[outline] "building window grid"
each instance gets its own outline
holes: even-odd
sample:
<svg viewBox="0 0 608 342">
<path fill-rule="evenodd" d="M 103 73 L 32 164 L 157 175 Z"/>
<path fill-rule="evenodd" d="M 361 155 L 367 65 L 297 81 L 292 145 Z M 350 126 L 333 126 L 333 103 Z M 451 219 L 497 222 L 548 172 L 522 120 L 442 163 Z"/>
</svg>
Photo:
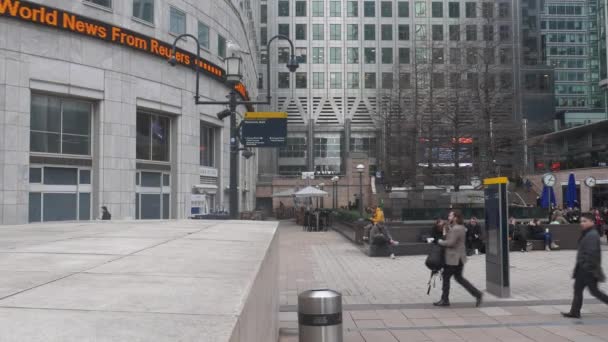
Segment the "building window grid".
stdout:
<svg viewBox="0 0 608 342">
<path fill-rule="evenodd" d="M 185 12 L 170 5 L 169 26 L 169 31 L 171 34 L 178 35 L 186 33 L 186 16 Z"/>
<path fill-rule="evenodd" d="M 133 0 L 133 17 L 143 20 L 149 23 L 154 23 L 154 0 Z"/>
</svg>

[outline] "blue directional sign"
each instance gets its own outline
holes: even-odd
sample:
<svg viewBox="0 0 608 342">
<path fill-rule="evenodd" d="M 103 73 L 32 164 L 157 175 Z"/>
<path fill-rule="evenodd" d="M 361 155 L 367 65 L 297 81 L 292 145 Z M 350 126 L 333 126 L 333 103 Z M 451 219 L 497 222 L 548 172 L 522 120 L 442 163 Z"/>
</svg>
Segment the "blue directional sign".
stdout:
<svg viewBox="0 0 608 342">
<path fill-rule="evenodd" d="M 242 140 L 244 146 L 249 147 L 280 147 L 285 145 L 287 132 L 287 113 L 283 112 L 247 112 L 245 115 L 245 119 L 242 123 Z"/>
</svg>

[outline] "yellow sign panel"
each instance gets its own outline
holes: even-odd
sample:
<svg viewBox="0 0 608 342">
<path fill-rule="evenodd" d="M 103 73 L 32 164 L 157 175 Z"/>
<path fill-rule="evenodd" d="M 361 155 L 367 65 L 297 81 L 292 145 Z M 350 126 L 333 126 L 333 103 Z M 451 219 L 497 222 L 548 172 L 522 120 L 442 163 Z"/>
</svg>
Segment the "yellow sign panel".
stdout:
<svg viewBox="0 0 608 342">
<path fill-rule="evenodd" d="M 507 184 L 508 182 L 508 178 L 506 177 L 497 177 L 495 178 L 490 178 L 484 179 L 484 185 L 503 184 Z"/>
<path fill-rule="evenodd" d="M 286 112 L 246 112 L 245 115 L 245 119 L 286 119 L 288 116 Z"/>
</svg>

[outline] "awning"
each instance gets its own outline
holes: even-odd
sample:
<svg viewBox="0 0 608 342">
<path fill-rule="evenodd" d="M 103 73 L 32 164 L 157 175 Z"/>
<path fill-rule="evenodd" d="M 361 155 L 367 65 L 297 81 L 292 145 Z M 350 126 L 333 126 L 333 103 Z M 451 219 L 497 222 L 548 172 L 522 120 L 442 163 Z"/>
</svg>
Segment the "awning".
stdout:
<svg viewBox="0 0 608 342">
<path fill-rule="evenodd" d="M 207 194 L 216 194 L 218 189 L 218 186 L 213 184 L 197 184 L 193 186 L 193 187 L 199 191 L 199 192 Z"/>
<path fill-rule="evenodd" d="M 273 198 L 278 197 L 293 197 L 296 191 L 294 190 L 296 189 L 289 189 L 281 191 L 272 194 L 272 196 Z"/>
</svg>

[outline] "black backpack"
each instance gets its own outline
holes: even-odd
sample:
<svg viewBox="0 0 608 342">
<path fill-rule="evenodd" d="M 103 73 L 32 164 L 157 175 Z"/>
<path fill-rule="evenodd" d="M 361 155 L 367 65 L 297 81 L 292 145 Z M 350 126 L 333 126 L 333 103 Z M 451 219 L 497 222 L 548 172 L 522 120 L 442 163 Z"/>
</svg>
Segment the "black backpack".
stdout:
<svg viewBox="0 0 608 342">
<path fill-rule="evenodd" d="M 444 266 L 445 262 L 444 251 L 443 247 L 436 244 L 432 244 L 431 249 L 426 259 L 425 264 L 431 271 L 436 272 L 440 271 Z"/>
</svg>

